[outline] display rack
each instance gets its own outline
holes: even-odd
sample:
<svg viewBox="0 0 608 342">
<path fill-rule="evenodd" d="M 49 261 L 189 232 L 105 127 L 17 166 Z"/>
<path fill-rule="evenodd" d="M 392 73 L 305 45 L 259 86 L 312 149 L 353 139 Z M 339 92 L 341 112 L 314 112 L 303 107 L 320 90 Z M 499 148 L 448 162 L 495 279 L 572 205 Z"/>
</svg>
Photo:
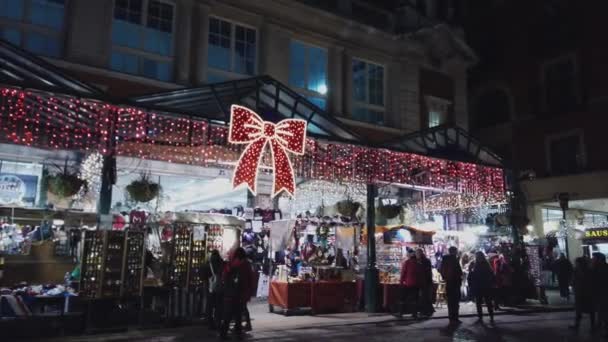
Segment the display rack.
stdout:
<svg viewBox="0 0 608 342">
<path fill-rule="evenodd" d="M 398 245 L 393 245 L 377 244 L 376 250 L 377 258 L 377 265 L 380 272 L 380 283 L 398 283 L 399 279 L 401 264 L 403 257 L 402 247 Z"/>
<path fill-rule="evenodd" d="M 199 239 L 195 239 L 196 234 L 193 232 L 191 241 L 190 254 L 190 261 L 188 281 L 188 285 L 191 287 L 202 287 L 204 281 L 203 277 L 202 268 L 205 262 L 207 256 L 206 241 L 203 234 Z M 205 227 L 203 226 L 196 226 L 192 229 L 200 229 L 204 231 Z"/>
<path fill-rule="evenodd" d="M 128 231 L 125 241 L 126 245 L 125 261 L 125 265 L 123 277 L 124 281 L 123 286 L 122 296 L 137 296 L 141 295 L 143 281 L 145 256 L 144 245 L 144 233 L 142 232 Z"/>
<path fill-rule="evenodd" d="M 81 260 L 81 284 L 80 296 L 84 298 L 115 298 L 140 295 L 142 290 L 144 261 L 144 237 L 142 232 L 103 231 L 86 231 L 84 235 L 83 253 Z"/>
<path fill-rule="evenodd" d="M 189 225 L 180 223 L 175 223 L 173 226 L 173 241 L 170 265 L 169 267 L 168 282 L 174 286 L 185 287 L 188 281 L 188 275 L 190 260 L 190 247 L 192 235 L 192 231 Z"/>
</svg>

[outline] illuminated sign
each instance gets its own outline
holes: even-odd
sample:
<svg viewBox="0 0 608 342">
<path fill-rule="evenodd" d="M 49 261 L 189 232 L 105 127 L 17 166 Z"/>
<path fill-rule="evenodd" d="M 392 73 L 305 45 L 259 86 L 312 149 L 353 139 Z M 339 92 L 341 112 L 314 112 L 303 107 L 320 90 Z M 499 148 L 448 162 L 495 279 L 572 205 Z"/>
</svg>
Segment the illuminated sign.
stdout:
<svg viewBox="0 0 608 342">
<path fill-rule="evenodd" d="M 585 231 L 584 239 L 591 240 L 608 240 L 608 228 L 590 228 Z"/>
</svg>

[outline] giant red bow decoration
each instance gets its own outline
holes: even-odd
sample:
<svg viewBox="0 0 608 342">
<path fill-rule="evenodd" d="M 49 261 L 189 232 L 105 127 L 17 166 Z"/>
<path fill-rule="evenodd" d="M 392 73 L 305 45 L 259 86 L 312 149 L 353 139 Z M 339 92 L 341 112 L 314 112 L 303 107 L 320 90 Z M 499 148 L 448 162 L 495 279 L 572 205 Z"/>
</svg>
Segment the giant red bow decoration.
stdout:
<svg viewBox="0 0 608 342">
<path fill-rule="evenodd" d="M 231 105 L 231 121 L 229 131 L 229 143 L 248 145 L 242 153 L 239 160 L 233 176 L 233 186 L 236 187 L 244 183 L 254 195 L 256 191 L 256 187 L 259 163 L 264 151 L 266 144 L 269 144 L 273 162 L 274 178 L 272 193 L 272 197 L 284 190 L 293 198 L 296 189 L 294 172 L 287 151 L 300 155 L 304 153 L 306 137 L 306 121 L 299 119 L 289 119 L 283 120 L 276 124 L 263 120 L 253 111 L 243 106 Z"/>
</svg>

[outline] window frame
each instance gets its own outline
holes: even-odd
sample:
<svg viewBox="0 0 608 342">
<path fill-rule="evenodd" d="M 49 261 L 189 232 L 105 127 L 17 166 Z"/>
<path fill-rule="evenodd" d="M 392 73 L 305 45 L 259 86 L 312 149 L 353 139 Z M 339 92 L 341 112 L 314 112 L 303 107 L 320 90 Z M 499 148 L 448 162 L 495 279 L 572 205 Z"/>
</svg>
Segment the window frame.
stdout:
<svg viewBox="0 0 608 342">
<path fill-rule="evenodd" d="M 171 33 L 172 37 L 170 50 L 172 52 L 170 56 L 166 56 L 149 52 L 144 50 L 115 44 L 111 36 L 110 39 L 110 53 L 108 59 L 108 63 L 110 70 L 128 75 L 132 75 L 161 82 L 173 82 L 175 79 L 175 53 L 176 43 L 175 39 L 177 11 L 177 5 L 175 1 L 171 0 L 142 0 L 142 6 L 141 21 L 138 25 L 143 28 L 147 27 L 147 22 L 150 2 L 155 1 L 172 6 L 173 8 L 171 28 Z M 168 81 L 158 79 L 146 76 L 143 72 L 143 64 L 141 61 L 141 57 L 159 62 L 167 63 L 171 64 L 171 76 Z M 111 65 L 112 63 L 112 52 L 118 52 L 136 56 L 138 59 L 138 72 L 134 74 L 127 72 L 113 69 Z M 113 25 L 115 20 L 121 20 L 115 18 L 116 0 L 112 0 L 112 7 L 110 31 L 110 35 L 112 35 Z M 145 35 L 141 35 L 141 46 L 143 47 L 145 43 Z"/>
<path fill-rule="evenodd" d="M 450 107 L 453 102 L 447 99 L 431 95 L 425 95 L 426 111 L 426 121 L 425 128 L 432 128 L 442 126 L 450 123 Z M 431 126 L 430 113 L 432 112 L 442 112 L 445 119 L 444 123 L 440 123 L 437 125 Z M 432 110 L 437 107 L 442 107 L 441 110 Z"/>
<path fill-rule="evenodd" d="M 303 45 L 307 48 L 307 52 L 305 60 L 304 81 L 304 88 L 294 85 L 289 82 L 289 86 L 300 94 L 308 99 L 310 97 L 320 98 L 324 100 L 326 109 L 328 108 L 329 92 L 330 92 L 329 81 L 329 49 L 325 47 L 306 42 L 295 38 L 290 38 L 290 46 L 289 65 L 291 65 L 291 43 L 296 42 Z M 308 52 L 308 48 L 312 48 L 322 49 L 326 54 L 325 83 L 327 90 L 325 94 L 312 90 L 308 88 L 309 84 L 310 56 Z M 287 75 L 289 79 L 291 75 Z M 291 70 L 288 71 L 291 73 Z"/>
<path fill-rule="evenodd" d="M 543 112 L 548 111 L 550 107 L 547 92 L 547 73 L 550 67 L 564 62 L 571 61 L 573 65 L 573 85 L 572 83 L 576 104 L 580 105 L 582 100 L 580 78 L 580 69 L 576 52 L 572 52 L 567 54 L 562 55 L 555 58 L 549 59 L 542 63 L 540 70 L 540 78 L 542 91 L 541 92 L 541 105 Z"/>
<path fill-rule="evenodd" d="M 587 161 L 586 150 L 584 140 L 584 131 L 580 129 L 572 130 L 560 133 L 547 135 L 545 138 L 545 146 L 546 164 L 547 170 L 550 175 L 554 175 L 554 171 L 552 167 L 552 143 L 556 141 L 571 137 L 578 137 L 579 141 L 578 152 L 578 156 L 580 156 L 578 161 L 579 165 L 577 165 L 581 170 L 585 169 L 587 165 Z M 566 176 L 571 174 L 560 174 L 557 176 Z"/>
<path fill-rule="evenodd" d="M 26 48 L 26 37 L 32 33 L 40 34 L 49 37 L 56 38 L 59 43 L 59 55 L 55 57 L 56 56 L 39 55 L 50 58 L 62 58 L 65 54 L 65 42 L 68 13 L 68 7 L 70 3 L 70 0 L 64 0 L 64 5 L 63 22 L 60 30 L 56 30 L 52 28 L 31 23 L 26 21 L 26 19 L 31 12 L 32 6 L 32 0 L 23 0 L 24 5 L 23 12 L 23 18 L 19 20 L 16 20 L 9 18 L 0 17 L 0 29 L 13 29 L 19 31 L 20 35 L 19 40 L 19 47 L 28 51 Z"/>
<path fill-rule="evenodd" d="M 375 123 L 372 123 L 357 119 L 353 115 L 355 108 L 361 108 L 381 112 L 383 113 L 383 125 L 387 124 L 387 81 L 386 64 L 372 61 L 364 58 L 353 56 L 349 67 L 350 69 L 350 79 L 351 90 L 349 95 L 351 98 L 351 109 L 350 118 L 356 121 L 360 121 L 375 125 L 379 125 Z M 382 99 L 383 97 L 383 106 L 381 106 L 369 103 L 370 99 L 370 95 L 369 78 L 368 67 L 370 64 L 383 68 L 383 78 L 382 82 L 383 86 Z M 353 72 L 353 65 L 356 61 L 365 63 L 365 73 L 366 81 L 365 92 L 366 102 L 362 102 L 355 99 L 354 94 L 355 85 L 354 84 L 355 79 Z"/>
<path fill-rule="evenodd" d="M 207 23 L 207 34 L 205 40 L 207 48 L 206 55 L 206 76 L 205 83 L 208 83 L 209 76 L 210 72 L 222 78 L 230 80 L 242 78 L 252 77 L 258 74 L 259 52 L 259 32 L 258 27 L 217 15 L 209 15 L 209 19 Z M 231 28 L 230 43 L 230 71 L 209 66 L 209 51 L 211 30 L 210 29 L 212 19 L 215 19 L 229 23 Z M 235 67 L 236 45 L 236 27 L 237 25 L 247 29 L 253 30 L 255 34 L 255 57 L 253 74 L 242 74 L 234 71 Z"/>
</svg>

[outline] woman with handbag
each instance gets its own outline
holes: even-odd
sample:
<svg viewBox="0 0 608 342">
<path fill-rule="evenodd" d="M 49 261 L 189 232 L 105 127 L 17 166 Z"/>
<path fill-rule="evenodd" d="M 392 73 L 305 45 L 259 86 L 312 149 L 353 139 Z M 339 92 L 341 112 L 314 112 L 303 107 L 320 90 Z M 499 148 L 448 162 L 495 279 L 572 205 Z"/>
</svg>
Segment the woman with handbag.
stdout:
<svg viewBox="0 0 608 342">
<path fill-rule="evenodd" d="M 222 276 L 224 265 L 224 263 L 218 250 L 213 250 L 211 253 L 208 266 L 210 275 L 206 305 L 206 313 L 209 326 L 210 329 L 214 329 L 218 328 L 221 322 L 223 301 L 222 300 Z"/>
</svg>

